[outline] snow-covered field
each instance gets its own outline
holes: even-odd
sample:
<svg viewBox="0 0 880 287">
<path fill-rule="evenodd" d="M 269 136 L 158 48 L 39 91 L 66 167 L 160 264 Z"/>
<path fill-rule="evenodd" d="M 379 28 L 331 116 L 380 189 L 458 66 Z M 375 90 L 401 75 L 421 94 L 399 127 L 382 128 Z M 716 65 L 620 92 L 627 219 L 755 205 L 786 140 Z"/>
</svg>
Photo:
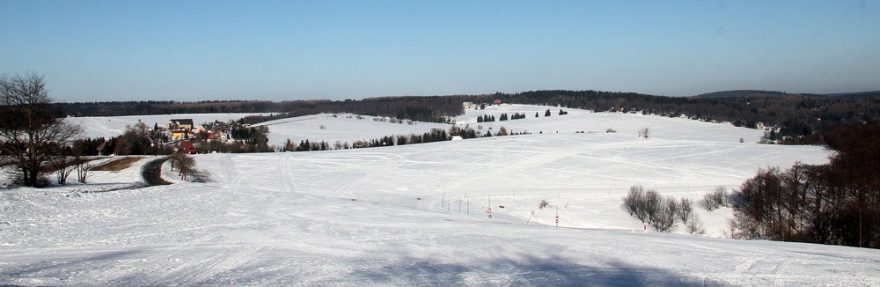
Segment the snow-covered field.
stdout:
<svg viewBox="0 0 880 287">
<path fill-rule="evenodd" d="M 465 115 L 458 117 L 455 121 L 460 125 L 468 125 L 485 133 L 491 128 L 493 135 L 500 127 L 504 127 L 511 132 L 548 133 L 572 133 L 580 131 L 586 133 L 605 133 L 609 128 L 619 133 L 637 135 L 640 129 L 648 128 L 650 137 L 679 140 L 693 140 L 725 142 L 737 142 L 741 139 L 747 143 L 757 143 L 764 132 L 756 129 L 737 128 L 728 123 L 714 123 L 702 122 L 681 118 L 671 118 L 652 115 L 621 113 L 594 112 L 585 110 L 529 105 L 514 105 L 504 104 L 487 106 L 484 110 L 467 110 Z M 510 116 L 514 113 L 525 114 L 526 118 L 515 120 L 499 121 L 503 112 Z M 477 116 L 491 115 L 497 118 L 495 122 L 478 123 Z M 558 115 L 560 109 L 567 111 L 568 115 Z M 548 108 L 551 112 L 551 116 L 545 118 L 545 113 Z M 537 112 L 540 117 L 534 117 Z"/>
<path fill-rule="evenodd" d="M 551 286 L 582 285 L 629 286 L 652 285 L 798 285 L 880 286 L 880 250 L 793 243 L 723 239 L 730 210 L 710 212 L 696 208 L 709 233 L 703 237 L 685 234 L 682 228 L 671 234 L 642 231 L 642 224 L 621 209 L 621 199 L 630 186 L 638 183 L 666 195 L 696 199 L 716 186 L 735 187 L 762 167 L 827 162 L 828 152 L 819 147 L 755 145 L 759 131 L 687 120 L 625 114 L 607 114 L 570 110 L 568 116 L 558 116 L 553 108 L 554 116 L 510 121 L 496 124 L 512 129 L 527 129 L 535 134 L 368 149 L 297 153 L 196 155 L 198 168 L 210 176 L 210 183 L 181 182 L 173 185 L 95 193 L 77 193 L 89 186 L 60 187 L 38 190 L 23 188 L 0 191 L 0 285 L 356 285 L 528 285 Z M 95 182 L 137 182 L 138 165 L 119 173 L 95 175 Z M 543 110 L 547 107 L 501 106 L 495 112 L 531 109 Z M 464 125 L 484 111 L 472 111 L 457 120 Z M 637 138 L 637 129 L 649 127 L 651 139 Z M 558 208 L 560 228 L 553 226 Z M 543 199 L 551 206 L 538 208 Z M 328 133 L 345 128 L 325 128 Z M 618 133 L 603 133 L 610 127 Z"/>
<path fill-rule="evenodd" d="M 257 125 L 263 125 L 269 127 L 269 144 L 277 146 L 283 146 L 289 138 L 294 144 L 304 140 L 315 141 L 325 141 L 329 144 L 334 144 L 338 141 L 341 143 L 359 141 L 367 141 L 385 136 L 420 134 L 427 132 L 434 128 L 448 130 L 452 125 L 436 123 L 412 121 L 403 121 L 395 123 L 390 122 L 387 118 L 382 121 L 376 120 L 381 118 L 348 114 L 318 114 L 277 120 L 265 122 Z"/>
<path fill-rule="evenodd" d="M 215 114 L 184 114 L 162 115 L 143 115 L 125 116 L 103 117 L 69 117 L 64 119 L 69 123 L 78 124 L 83 130 L 82 137 L 96 138 L 101 137 L 108 138 L 122 135 L 128 126 L 133 126 L 141 121 L 151 128 L 156 124 L 160 126 L 166 126 L 171 119 L 191 119 L 197 124 L 218 120 L 226 122 L 232 120 L 236 120 L 248 116 L 261 114 L 245 113 L 217 113 Z"/>
</svg>

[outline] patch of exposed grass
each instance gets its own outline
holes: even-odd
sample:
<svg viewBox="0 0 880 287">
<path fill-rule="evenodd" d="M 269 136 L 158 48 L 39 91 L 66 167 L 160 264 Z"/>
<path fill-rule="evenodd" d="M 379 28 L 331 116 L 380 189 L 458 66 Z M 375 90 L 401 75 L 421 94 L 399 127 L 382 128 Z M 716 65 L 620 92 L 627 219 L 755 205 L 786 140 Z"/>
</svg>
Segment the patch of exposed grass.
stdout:
<svg viewBox="0 0 880 287">
<path fill-rule="evenodd" d="M 92 171 L 118 171 L 129 168 L 132 164 L 140 160 L 144 159 L 144 157 L 125 157 L 121 158 L 115 159 L 100 165 L 91 168 Z"/>
</svg>

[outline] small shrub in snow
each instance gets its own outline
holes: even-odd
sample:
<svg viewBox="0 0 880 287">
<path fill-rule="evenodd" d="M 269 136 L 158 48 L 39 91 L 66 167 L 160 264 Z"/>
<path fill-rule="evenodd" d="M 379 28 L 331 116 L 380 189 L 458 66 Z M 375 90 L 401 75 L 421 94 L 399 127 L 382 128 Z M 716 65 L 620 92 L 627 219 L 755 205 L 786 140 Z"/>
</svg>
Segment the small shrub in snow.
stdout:
<svg viewBox="0 0 880 287">
<path fill-rule="evenodd" d="M 678 201 L 674 199 L 676 198 L 670 197 L 663 199 L 664 205 L 666 209 L 667 210 L 672 213 L 673 216 L 677 216 L 679 207 Z"/>
<path fill-rule="evenodd" d="M 641 138 L 645 138 L 645 139 L 649 138 L 649 129 L 647 128 L 640 128 L 638 132 L 638 136 Z"/>
<path fill-rule="evenodd" d="M 678 202 L 673 198 L 664 198 L 657 192 L 653 190 L 646 190 L 640 186 L 632 186 L 629 193 L 624 198 L 624 206 L 631 215 L 639 219 L 641 222 L 646 223 L 656 230 L 663 232 L 670 232 L 676 225 L 676 216 L 680 208 Z"/>
<path fill-rule="evenodd" d="M 681 222 L 688 222 L 692 215 L 693 217 L 692 210 L 692 204 L 689 199 L 685 198 L 681 198 L 676 211 L 676 214 L 678 218 Z"/>
<path fill-rule="evenodd" d="M 647 219 L 645 213 L 644 201 L 645 193 L 643 186 L 632 186 L 628 194 L 624 198 L 624 205 L 625 209 L 629 212 L 631 216 L 634 216 L 644 223 Z"/>
<path fill-rule="evenodd" d="M 648 190 L 644 195 L 643 204 L 642 204 L 647 221 L 649 223 L 658 218 L 658 214 L 662 211 L 663 205 L 662 198 L 659 193 L 653 190 Z"/>
<path fill-rule="evenodd" d="M 712 192 L 705 194 L 703 198 L 702 205 L 707 211 L 711 211 L 718 208 L 723 207 L 727 207 L 729 204 L 729 195 L 725 187 L 719 186 Z"/>
<path fill-rule="evenodd" d="M 548 202 L 545 200 L 541 200 L 541 202 L 539 204 L 539 209 L 544 209 L 542 208 L 548 207 L 550 206 L 549 202 Z"/>
<path fill-rule="evenodd" d="M 659 232 L 669 232 L 676 227 L 675 219 L 677 207 L 677 203 L 674 198 L 664 198 L 659 195 L 659 193 L 654 192 L 657 197 L 648 199 L 656 203 L 654 209 L 651 213 L 649 219 L 649 225 Z"/>
<path fill-rule="evenodd" d="M 662 232 L 669 232 L 675 228 L 676 224 L 675 219 L 677 207 L 677 201 L 673 198 L 660 198 L 659 203 L 660 203 L 659 207 L 654 216 L 650 218 L 649 224 L 656 230 Z"/>
<path fill-rule="evenodd" d="M 705 233 L 702 222 L 699 220 L 698 216 L 694 215 L 693 215 L 686 221 L 685 222 L 685 226 L 689 234 L 697 235 L 701 235 Z"/>
<path fill-rule="evenodd" d="M 70 174 L 74 171 L 75 165 L 75 160 L 73 157 L 61 156 L 52 159 L 50 163 L 52 168 L 54 168 L 56 173 L 56 179 L 58 184 L 62 185 L 66 184 L 67 179 Z"/>
<path fill-rule="evenodd" d="M 92 167 L 91 163 L 84 161 L 78 161 L 75 168 L 77 175 L 77 181 L 80 183 L 86 183 L 89 175 L 88 173 Z"/>
</svg>

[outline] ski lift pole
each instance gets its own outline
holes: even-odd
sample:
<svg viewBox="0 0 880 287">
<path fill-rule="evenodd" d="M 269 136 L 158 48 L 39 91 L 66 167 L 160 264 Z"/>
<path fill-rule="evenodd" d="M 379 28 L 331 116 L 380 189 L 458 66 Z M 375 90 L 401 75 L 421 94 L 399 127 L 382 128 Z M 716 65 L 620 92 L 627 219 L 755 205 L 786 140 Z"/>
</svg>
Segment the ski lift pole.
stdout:
<svg viewBox="0 0 880 287">
<path fill-rule="evenodd" d="M 487 210 L 488 218 L 492 219 L 492 213 L 491 202 L 490 195 L 487 195 Z"/>
<path fill-rule="evenodd" d="M 556 207 L 556 212 L 555 221 L 556 227 L 558 227 L 559 221 L 558 208 L 558 204 Z"/>
</svg>

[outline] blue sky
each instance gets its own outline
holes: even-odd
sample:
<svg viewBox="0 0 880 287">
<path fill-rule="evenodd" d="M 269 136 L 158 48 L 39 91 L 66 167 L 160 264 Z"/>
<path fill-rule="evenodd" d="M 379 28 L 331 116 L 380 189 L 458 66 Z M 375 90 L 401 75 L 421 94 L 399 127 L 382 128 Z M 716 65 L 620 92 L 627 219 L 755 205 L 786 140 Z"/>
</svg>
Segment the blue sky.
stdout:
<svg viewBox="0 0 880 287">
<path fill-rule="evenodd" d="M 56 101 L 259 99 L 272 100 L 358 98 L 384 96 L 470 94 L 551 89 L 628 91 L 669 96 L 688 96 L 706 92 L 735 89 L 761 89 L 794 92 L 838 92 L 880 90 L 880 1 L 371 1 L 28 1 L 0 0 L 0 73 L 8 75 L 34 72 L 43 75 Z"/>
</svg>

